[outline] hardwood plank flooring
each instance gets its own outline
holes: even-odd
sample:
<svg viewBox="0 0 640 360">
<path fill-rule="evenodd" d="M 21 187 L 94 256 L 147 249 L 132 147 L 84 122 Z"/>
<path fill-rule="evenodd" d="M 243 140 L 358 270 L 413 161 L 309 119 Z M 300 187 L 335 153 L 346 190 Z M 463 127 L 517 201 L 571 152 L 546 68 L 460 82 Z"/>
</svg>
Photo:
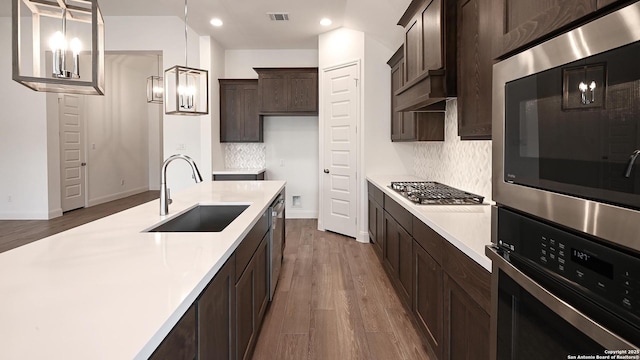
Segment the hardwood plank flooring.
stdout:
<svg viewBox="0 0 640 360">
<path fill-rule="evenodd" d="M 84 224 L 113 214 L 127 209 L 159 198 L 159 191 L 148 191 L 121 199 L 86 208 L 66 212 L 63 216 L 49 220 L 0 220 L 0 252 L 6 251 Z"/>
<path fill-rule="evenodd" d="M 274 300 L 267 312 L 253 356 L 253 360 L 350 359 L 407 359 L 431 359 L 428 354 L 430 350 L 426 347 L 394 290 L 370 244 L 363 244 L 334 233 L 318 231 L 316 220 L 287 220 L 286 228 L 287 236 L 283 264 Z"/>
</svg>

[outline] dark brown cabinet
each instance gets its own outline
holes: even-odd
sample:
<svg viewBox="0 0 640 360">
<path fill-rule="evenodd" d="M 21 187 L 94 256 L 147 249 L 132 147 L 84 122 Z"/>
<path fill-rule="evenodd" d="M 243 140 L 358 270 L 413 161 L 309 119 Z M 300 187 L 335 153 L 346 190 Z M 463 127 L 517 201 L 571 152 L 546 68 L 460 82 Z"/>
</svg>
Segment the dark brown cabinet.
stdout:
<svg viewBox="0 0 640 360">
<path fill-rule="evenodd" d="M 260 101 L 259 110 L 260 114 L 267 115 L 318 115 L 318 68 L 254 68 L 259 77 L 259 97 Z"/>
<path fill-rule="evenodd" d="M 404 43 L 404 62 L 403 85 L 394 93 L 398 98 L 396 108 L 400 111 L 431 110 L 444 110 L 444 101 L 448 97 L 456 97 L 456 5 L 454 0 L 413 0 L 397 24 L 405 30 Z"/>
<path fill-rule="evenodd" d="M 236 345 L 235 341 L 236 329 L 235 316 L 236 312 L 235 269 L 235 255 L 232 255 L 203 292 L 198 302 L 198 341 L 199 355 L 198 359 L 203 360 L 223 359 L 230 360 L 236 360 Z"/>
<path fill-rule="evenodd" d="M 489 359 L 490 293 L 490 273 L 409 212 L 401 205 L 384 194 L 383 211 L 384 229 L 383 233 L 384 255 L 382 261 L 386 271 L 397 292 L 413 315 L 429 346 L 438 359 Z M 370 201 L 369 206 L 376 206 L 376 201 Z M 370 200 L 374 192 L 369 188 Z M 376 187 L 370 183 L 369 187 Z"/>
<path fill-rule="evenodd" d="M 382 261 L 383 254 L 383 240 L 384 238 L 383 233 L 384 211 L 381 203 L 383 202 L 383 196 L 382 192 L 370 183 L 368 183 L 368 230 L 370 241 L 373 243 L 375 252 Z"/>
<path fill-rule="evenodd" d="M 196 342 L 196 306 L 192 305 L 169 333 L 154 352 L 149 359 L 154 360 L 174 359 L 179 360 L 192 360 L 196 358 L 197 351 Z"/>
<path fill-rule="evenodd" d="M 492 119 L 492 73 L 493 65 L 492 42 L 492 31 L 491 0 L 458 0 L 458 71 L 457 75 L 458 87 L 457 109 L 458 113 L 458 134 L 462 140 L 476 140 L 491 139 Z"/>
<path fill-rule="evenodd" d="M 496 0 L 494 14 L 504 14 L 503 18 L 494 20 L 503 20 L 502 24 L 496 24 L 498 29 L 496 48 L 496 57 L 501 58 L 527 46 L 549 37 L 575 24 L 580 20 L 595 12 L 598 5 L 595 0 L 558 0 L 540 1 L 518 0 Z M 608 3 L 611 1 L 603 1 Z"/>
<path fill-rule="evenodd" d="M 396 52 L 388 62 L 388 64 L 391 68 L 391 141 L 444 141 L 444 110 L 432 112 L 404 112 L 398 110 L 398 100 L 397 91 L 404 86 L 404 47 L 402 46 Z"/>
<path fill-rule="evenodd" d="M 247 359 L 251 358 L 268 301 L 268 268 L 267 235 L 265 235 L 259 245 L 254 255 L 242 273 L 235 286 L 237 306 L 236 311 L 236 325 L 237 359 Z"/>
<path fill-rule="evenodd" d="M 220 79 L 220 142 L 263 142 L 263 123 L 258 111 L 259 102 L 258 93 L 258 81 L 249 79 Z"/>
</svg>

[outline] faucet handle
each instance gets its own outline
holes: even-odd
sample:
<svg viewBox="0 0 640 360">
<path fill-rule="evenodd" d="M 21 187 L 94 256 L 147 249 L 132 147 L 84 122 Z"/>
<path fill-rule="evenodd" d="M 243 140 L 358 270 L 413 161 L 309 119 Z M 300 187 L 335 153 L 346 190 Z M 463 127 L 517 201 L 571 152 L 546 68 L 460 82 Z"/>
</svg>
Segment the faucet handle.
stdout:
<svg viewBox="0 0 640 360">
<path fill-rule="evenodd" d="M 169 187 L 168 189 L 167 187 L 167 203 L 169 206 L 172 202 L 170 191 Z"/>
</svg>

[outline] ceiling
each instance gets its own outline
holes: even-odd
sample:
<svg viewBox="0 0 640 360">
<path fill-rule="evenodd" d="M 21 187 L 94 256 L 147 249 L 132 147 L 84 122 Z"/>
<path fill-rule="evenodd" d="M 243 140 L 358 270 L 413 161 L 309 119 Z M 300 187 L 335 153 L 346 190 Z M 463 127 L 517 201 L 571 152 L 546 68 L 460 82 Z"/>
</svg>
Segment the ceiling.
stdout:
<svg viewBox="0 0 640 360">
<path fill-rule="evenodd" d="M 364 32 L 393 50 L 402 43 L 402 30 L 396 23 L 412 0 L 188 0 L 188 25 L 201 35 L 209 35 L 227 49 L 313 49 L 317 48 L 319 34 L 343 26 Z M 104 16 L 173 16 L 184 17 L 184 0 L 99 0 L 99 4 Z M 290 21 L 286 22 L 270 21 L 267 12 L 289 12 Z M 3 0 L 0 5 L 0 16 L 11 16 L 11 1 Z M 221 27 L 212 27 L 209 22 L 214 17 L 220 18 L 225 24 Z M 333 22 L 332 26 L 324 27 L 319 24 L 322 17 L 329 17 Z"/>
</svg>

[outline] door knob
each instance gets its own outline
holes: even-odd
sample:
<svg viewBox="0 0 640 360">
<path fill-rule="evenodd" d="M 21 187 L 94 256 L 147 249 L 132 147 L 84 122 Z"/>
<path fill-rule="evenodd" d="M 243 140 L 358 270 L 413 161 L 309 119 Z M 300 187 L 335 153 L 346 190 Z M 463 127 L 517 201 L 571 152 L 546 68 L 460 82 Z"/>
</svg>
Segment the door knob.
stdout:
<svg viewBox="0 0 640 360">
<path fill-rule="evenodd" d="M 329 169 L 324 169 L 324 173 L 327 174 L 331 173 L 330 172 Z"/>
<path fill-rule="evenodd" d="M 86 162 L 82 162 L 81 165 L 81 166 L 85 166 L 88 164 Z"/>
</svg>

